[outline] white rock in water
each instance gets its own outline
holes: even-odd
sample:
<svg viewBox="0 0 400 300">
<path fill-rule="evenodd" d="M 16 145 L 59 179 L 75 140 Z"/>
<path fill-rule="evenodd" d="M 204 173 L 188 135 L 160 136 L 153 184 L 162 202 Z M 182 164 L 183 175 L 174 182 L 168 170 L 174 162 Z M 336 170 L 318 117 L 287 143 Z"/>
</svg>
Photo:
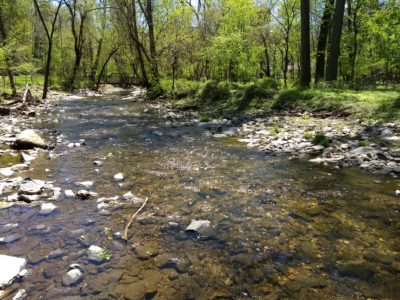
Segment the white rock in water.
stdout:
<svg viewBox="0 0 400 300">
<path fill-rule="evenodd" d="M 51 203 L 42 203 L 41 206 L 41 211 L 40 209 L 39 214 L 46 215 L 51 213 L 58 207 Z"/>
<path fill-rule="evenodd" d="M 13 175 L 14 173 L 13 169 L 12 171 L 11 168 L 1 168 L 0 170 L 0 174 L 5 177 L 9 177 Z"/>
<path fill-rule="evenodd" d="M 77 268 L 74 268 L 66 273 L 63 277 L 62 280 L 64 286 L 72 286 L 80 282 L 83 277 L 83 275 L 81 271 Z"/>
<path fill-rule="evenodd" d="M 67 198 L 75 198 L 75 193 L 71 190 L 65 190 L 65 191 L 64 193 Z"/>
<path fill-rule="evenodd" d="M 400 196 L 400 190 L 396 190 L 395 193 L 396 196 Z"/>
<path fill-rule="evenodd" d="M 26 162 L 30 162 L 36 159 L 36 157 L 28 154 L 26 154 L 22 152 L 21 154 L 22 158 L 23 161 Z"/>
<path fill-rule="evenodd" d="M 94 165 L 96 166 L 100 166 L 103 165 L 103 162 L 101 161 L 96 160 L 98 161 L 94 161 Z"/>
<path fill-rule="evenodd" d="M 42 191 L 45 185 L 45 182 L 41 180 L 30 180 L 21 184 L 18 192 L 20 193 L 18 194 L 24 194 L 31 195 L 38 194 L 42 193 Z"/>
<path fill-rule="evenodd" d="M 10 284 L 14 278 L 18 276 L 21 271 L 23 271 L 26 265 L 26 260 L 23 258 L 16 257 L 5 255 L 0 255 L 0 289 L 1 289 Z"/>
<path fill-rule="evenodd" d="M 27 295 L 26 291 L 25 289 L 21 289 L 13 296 L 12 300 L 21 300 L 26 299 Z"/>
<path fill-rule="evenodd" d="M 48 144 L 33 130 L 31 129 L 27 129 L 17 135 L 16 140 L 14 146 L 17 149 L 31 149 L 36 147 L 41 148 L 48 148 Z"/>
<path fill-rule="evenodd" d="M 115 181 L 119 181 L 124 180 L 124 177 L 122 173 L 117 173 L 119 174 L 114 175 L 114 179 Z"/>
<path fill-rule="evenodd" d="M 81 182 L 78 182 L 78 184 L 85 187 L 85 188 L 89 188 L 93 186 L 94 182 L 93 184 L 93 181 L 85 181 Z"/>
<path fill-rule="evenodd" d="M 24 164 L 17 164 L 12 166 L 11 169 L 13 171 L 18 171 L 27 170 L 29 167 L 29 165 L 27 164 L 22 163 Z"/>
<path fill-rule="evenodd" d="M 192 221 L 189 226 L 184 230 L 187 231 L 192 231 L 200 233 L 204 230 L 209 228 L 211 226 L 211 222 L 208 220 L 192 220 Z"/>
<path fill-rule="evenodd" d="M 134 198 L 134 197 L 133 193 L 129 191 L 129 192 L 126 193 L 121 197 L 125 200 L 130 200 Z"/>
<path fill-rule="evenodd" d="M 100 263 L 106 260 L 107 258 L 105 254 L 107 253 L 100 247 L 95 245 L 91 245 L 88 250 L 87 256 L 88 254 L 88 260 L 96 263 Z"/>
</svg>

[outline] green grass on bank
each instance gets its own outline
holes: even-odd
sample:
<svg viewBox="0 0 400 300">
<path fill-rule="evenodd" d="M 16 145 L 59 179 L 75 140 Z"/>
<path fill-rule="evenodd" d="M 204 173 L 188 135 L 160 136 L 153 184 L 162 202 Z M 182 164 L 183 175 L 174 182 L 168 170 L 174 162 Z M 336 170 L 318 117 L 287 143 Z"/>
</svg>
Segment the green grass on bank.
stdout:
<svg viewBox="0 0 400 300">
<path fill-rule="evenodd" d="M 395 121 L 400 121 L 400 89 L 382 90 L 370 90 L 358 91 L 342 88 L 324 87 L 308 89 L 293 88 L 283 89 L 278 81 L 268 78 L 264 78 L 251 83 L 241 83 L 221 82 L 217 83 L 212 81 L 204 82 L 192 82 L 184 80 L 178 80 L 175 86 L 175 91 L 171 91 L 171 82 L 167 80 L 161 82 L 163 89 L 169 96 L 169 100 L 177 107 L 181 109 L 197 109 L 201 111 L 205 119 L 238 112 L 250 113 L 260 109 L 271 108 L 277 110 L 293 110 L 313 112 L 337 112 L 349 114 L 353 119 L 360 119 L 368 123 Z"/>
</svg>

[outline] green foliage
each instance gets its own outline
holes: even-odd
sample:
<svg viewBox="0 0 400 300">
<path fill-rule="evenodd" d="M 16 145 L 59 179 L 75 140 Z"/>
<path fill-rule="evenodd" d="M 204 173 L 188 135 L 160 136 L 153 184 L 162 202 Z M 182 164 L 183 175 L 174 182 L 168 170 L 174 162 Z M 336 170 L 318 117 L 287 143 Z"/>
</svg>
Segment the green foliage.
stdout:
<svg viewBox="0 0 400 300">
<path fill-rule="evenodd" d="M 279 88 L 279 82 L 275 79 L 270 77 L 266 77 L 261 79 L 260 79 L 256 81 L 257 86 L 263 89 L 268 90 L 278 90 Z"/>
<path fill-rule="evenodd" d="M 303 135 L 306 140 L 311 141 L 314 139 L 314 134 L 311 132 L 306 131 Z"/>
<path fill-rule="evenodd" d="M 280 127 L 277 125 L 275 124 L 271 126 L 269 130 L 270 135 L 275 135 L 279 134 L 280 130 Z"/>
<path fill-rule="evenodd" d="M 243 94 L 241 98 L 239 100 L 239 110 L 243 110 L 249 107 L 252 101 L 253 102 L 257 102 L 257 104 L 259 104 L 264 101 L 268 99 L 272 99 L 273 95 L 274 95 L 274 91 L 269 89 L 265 89 L 257 84 L 250 84 L 243 89 Z"/>
<path fill-rule="evenodd" d="M 227 100 L 230 96 L 230 91 L 228 87 L 224 84 L 219 84 L 215 81 L 208 81 L 203 88 L 200 93 L 199 97 L 202 103 L 208 104 L 224 100 Z"/>
<path fill-rule="evenodd" d="M 147 96 L 150 100 L 154 100 L 161 96 L 163 94 L 163 90 L 161 84 L 157 82 L 153 82 L 149 88 L 148 88 L 147 92 Z"/>
<path fill-rule="evenodd" d="M 325 147 L 329 146 L 329 145 L 332 141 L 328 138 L 325 136 L 323 132 L 317 132 L 312 140 L 312 141 L 314 144 L 321 145 Z"/>
</svg>

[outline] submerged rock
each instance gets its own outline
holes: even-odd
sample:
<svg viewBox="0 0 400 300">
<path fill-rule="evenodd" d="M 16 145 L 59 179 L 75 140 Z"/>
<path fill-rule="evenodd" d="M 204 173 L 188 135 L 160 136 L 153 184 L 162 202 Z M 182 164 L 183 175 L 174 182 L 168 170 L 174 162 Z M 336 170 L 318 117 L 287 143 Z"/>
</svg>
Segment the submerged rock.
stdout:
<svg viewBox="0 0 400 300">
<path fill-rule="evenodd" d="M 62 282 L 64 286 L 72 286 L 78 284 L 83 278 L 83 273 L 77 268 L 73 268 L 73 269 L 69 271 L 65 274 L 63 275 Z"/>
<path fill-rule="evenodd" d="M 111 258 L 111 254 L 107 251 L 100 247 L 95 245 L 91 245 L 89 248 L 87 253 L 88 259 L 91 262 L 99 264 Z"/>
<path fill-rule="evenodd" d="M 26 263 L 26 259 L 24 258 L 15 257 L 6 255 L 0 255 L 0 289 L 3 288 L 8 285 L 25 269 Z"/>
<path fill-rule="evenodd" d="M 3 244 L 9 244 L 15 242 L 19 240 L 23 237 L 21 234 L 16 233 L 4 237 L 0 237 L 0 245 Z"/>
<path fill-rule="evenodd" d="M 189 226 L 185 229 L 185 231 L 190 232 L 196 232 L 200 234 L 201 234 L 209 228 L 210 228 L 211 224 L 212 223 L 208 220 L 192 220 L 192 221 Z"/>
<path fill-rule="evenodd" d="M 21 132 L 21 133 L 17 135 L 16 140 L 13 146 L 16 149 L 21 150 L 25 150 L 35 148 L 35 147 L 40 148 L 45 148 L 45 149 L 49 147 L 49 144 L 43 140 L 41 136 L 37 134 L 34 130 L 30 129 L 28 129 Z"/>
</svg>

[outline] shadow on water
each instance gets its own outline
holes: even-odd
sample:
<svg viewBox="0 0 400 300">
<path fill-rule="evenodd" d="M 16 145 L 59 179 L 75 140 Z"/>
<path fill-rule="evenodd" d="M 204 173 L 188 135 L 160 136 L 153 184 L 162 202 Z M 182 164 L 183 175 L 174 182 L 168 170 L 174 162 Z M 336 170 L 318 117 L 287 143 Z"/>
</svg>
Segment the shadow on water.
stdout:
<svg viewBox="0 0 400 300">
<path fill-rule="evenodd" d="M 207 137 L 203 129 L 186 125 L 167 126 L 162 118 L 153 112 L 144 112 L 144 103 L 102 98 L 62 102 L 40 126 L 60 132 L 65 141 L 56 148 L 56 154 L 64 154 L 51 160 L 41 159 L 33 163 L 33 169 L 25 175 L 54 181 L 60 188 L 78 190 L 77 181 L 94 180 L 94 190 L 104 197 L 120 196 L 129 191 L 142 198 L 150 197 L 149 203 L 131 228 L 131 238 L 126 246 L 112 237 L 111 232 L 121 231 L 130 215 L 137 209 L 138 205 L 115 206 L 111 216 L 99 216 L 94 199 L 86 201 L 63 199 L 57 203 L 59 213 L 46 217 L 38 217 L 36 208 L 12 208 L 0 212 L 0 223 L 18 222 L 21 226 L 9 232 L 16 233 L 26 232 L 25 236 L 11 245 L 0 245 L 0 252 L 12 255 L 27 256 L 33 274 L 17 284 L 27 289 L 34 300 L 42 296 L 48 299 L 76 296 L 88 299 L 141 299 L 145 298 L 168 299 L 212 299 L 251 298 L 270 299 L 293 298 L 305 299 L 362 298 L 395 298 L 400 291 L 397 283 L 400 278 L 400 243 L 399 202 L 392 194 L 397 185 L 393 179 L 368 175 L 352 169 L 338 170 L 312 165 L 300 160 L 290 160 L 284 155 L 272 156 L 246 148 L 232 140 L 220 140 Z M 80 263 L 84 271 L 84 284 L 70 288 L 62 287 L 61 279 L 71 263 Z M 110 261 L 100 265 L 88 263 L 84 251 L 92 243 L 109 249 L 113 255 Z M 192 219 L 211 220 L 212 227 L 200 236 L 189 235 L 183 231 Z M 84 138 L 88 146 L 70 149 L 65 145 Z M 121 187 L 113 180 L 113 175 L 122 171 L 126 178 Z M 49 252 L 62 248 L 66 255 L 49 259 Z M 92 162 L 103 158 L 104 165 L 96 168 Z"/>
</svg>

